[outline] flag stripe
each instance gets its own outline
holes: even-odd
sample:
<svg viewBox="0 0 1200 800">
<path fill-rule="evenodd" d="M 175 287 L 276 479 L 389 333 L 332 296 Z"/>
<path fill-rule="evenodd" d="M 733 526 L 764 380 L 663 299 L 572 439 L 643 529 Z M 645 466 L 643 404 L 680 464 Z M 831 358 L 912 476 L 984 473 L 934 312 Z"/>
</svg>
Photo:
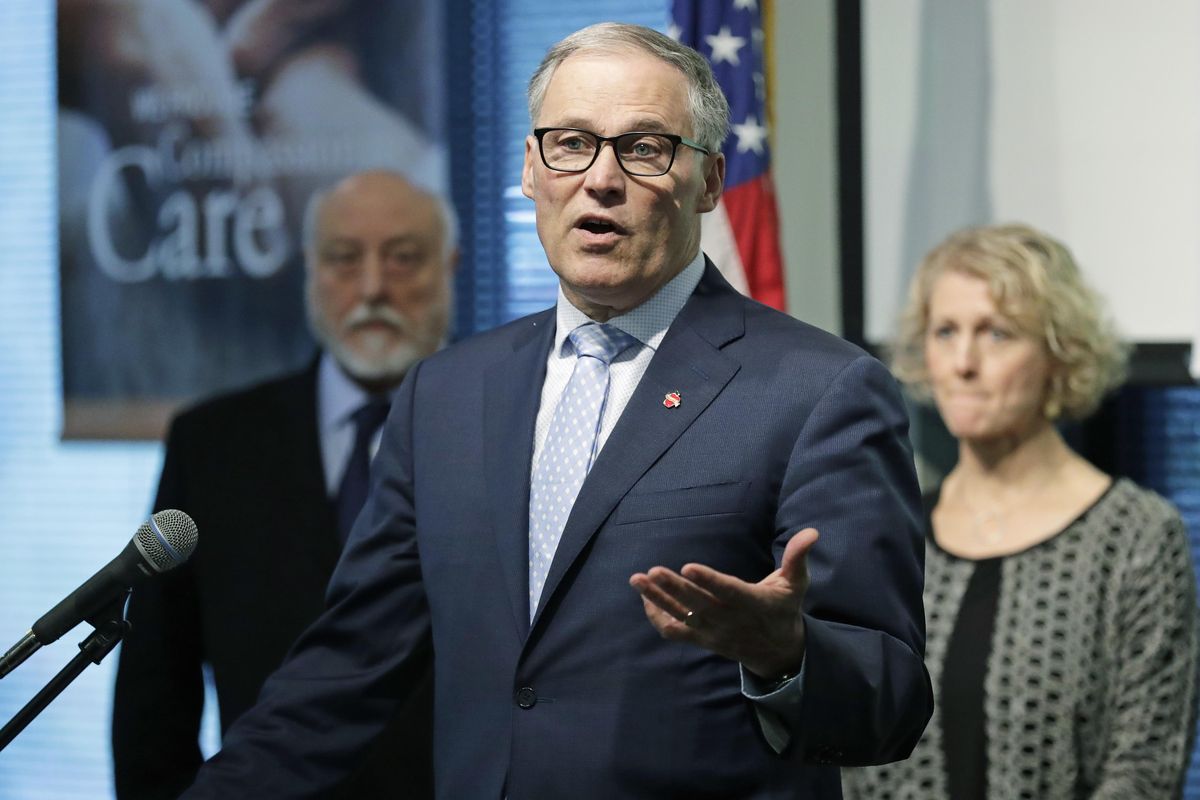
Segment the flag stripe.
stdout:
<svg viewBox="0 0 1200 800">
<path fill-rule="evenodd" d="M 724 196 L 716 208 L 703 218 L 701 248 L 711 258 L 722 274 L 735 290 L 749 296 L 753 296 L 747 279 L 738 245 L 725 205 Z"/>
<path fill-rule="evenodd" d="M 726 160 L 726 185 L 722 203 L 704 219 L 703 247 L 735 286 L 758 300 L 781 310 L 785 308 L 782 256 L 779 241 L 779 221 L 770 170 L 768 87 L 764 69 L 767 41 L 757 0 L 675 0 L 672 7 L 672 34 L 706 57 L 730 103 L 732 131 L 722 147 Z"/>
<path fill-rule="evenodd" d="M 761 302 L 781 310 L 785 309 L 785 293 L 782 272 L 782 260 L 778 234 L 778 219 L 776 201 L 769 175 L 764 175 L 725 191 L 723 202 L 736 242 L 747 284 L 753 297 Z"/>
</svg>

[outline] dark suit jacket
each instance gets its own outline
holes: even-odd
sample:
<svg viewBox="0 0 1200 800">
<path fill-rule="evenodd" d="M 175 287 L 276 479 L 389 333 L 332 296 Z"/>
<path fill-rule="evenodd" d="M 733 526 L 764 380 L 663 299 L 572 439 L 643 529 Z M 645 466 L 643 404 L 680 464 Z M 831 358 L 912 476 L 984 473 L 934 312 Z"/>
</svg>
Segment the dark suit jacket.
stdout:
<svg viewBox="0 0 1200 800">
<path fill-rule="evenodd" d="M 117 792 L 120 798 L 175 798 L 191 781 L 202 760 L 196 742 L 203 700 L 202 663 L 210 664 L 216 687 L 222 731 L 252 705 L 264 680 L 279 664 L 295 639 L 323 610 L 325 589 L 340 552 L 333 505 L 327 497 L 319 448 L 316 403 L 316 363 L 308 370 L 209 401 L 180 415 L 171 426 L 155 509 L 178 508 L 195 518 L 199 532 L 198 546 L 189 563 L 134 590 L 127 610 L 132 629 L 121 648 L 114 704 L 113 743 Z M 430 729 L 431 684 L 426 682 L 385 733 L 386 752 L 373 757 L 337 795 L 349 798 L 419 797 L 431 794 Z"/>
<path fill-rule="evenodd" d="M 893 379 L 877 361 L 839 339 L 737 295 L 710 264 L 700 284 L 671 327 L 582 487 L 553 560 L 537 616 L 530 624 L 527 607 L 527 506 L 534 423 L 555 322 L 553 310 L 528 317 L 444 351 L 424 361 L 405 381 L 385 429 L 370 497 L 331 582 L 328 609 L 264 689 L 264 700 L 234 728 L 225 749 L 201 774 L 188 798 L 306 797 L 337 775 L 338 763 L 370 738 L 432 646 L 435 663 L 435 781 L 438 797 L 531 800 L 566 798 L 840 798 L 839 764 L 871 764 L 906 757 L 932 712 L 932 694 L 923 662 L 922 565 L 919 500 L 902 402 Z M 659 563 L 675 569 L 692 560 L 753 581 L 774 569 L 789 536 L 810 524 L 823 534 L 811 553 L 803 700 L 789 715 L 793 741 L 778 755 L 763 738 L 754 706 L 739 693 L 739 665 L 690 644 L 662 640 L 649 623 L 628 577 Z M 678 391 L 680 406 L 664 407 L 664 394 Z"/>
</svg>

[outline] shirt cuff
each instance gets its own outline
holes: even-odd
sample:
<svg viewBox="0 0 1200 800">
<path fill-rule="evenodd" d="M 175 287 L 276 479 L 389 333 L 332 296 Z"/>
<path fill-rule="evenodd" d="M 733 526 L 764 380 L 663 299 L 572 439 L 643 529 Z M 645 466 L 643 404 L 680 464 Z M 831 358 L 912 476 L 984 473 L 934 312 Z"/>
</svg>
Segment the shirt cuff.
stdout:
<svg viewBox="0 0 1200 800">
<path fill-rule="evenodd" d="M 752 701 L 764 736 L 768 744 L 777 754 L 781 754 L 791 741 L 791 732 L 787 720 L 792 719 L 798 714 L 803 696 L 803 679 L 805 672 L 806 657 L 797 674 L 780 683 L 766 681 L 751 673 L 739 664 L 742 695 Z"/>
</svg>

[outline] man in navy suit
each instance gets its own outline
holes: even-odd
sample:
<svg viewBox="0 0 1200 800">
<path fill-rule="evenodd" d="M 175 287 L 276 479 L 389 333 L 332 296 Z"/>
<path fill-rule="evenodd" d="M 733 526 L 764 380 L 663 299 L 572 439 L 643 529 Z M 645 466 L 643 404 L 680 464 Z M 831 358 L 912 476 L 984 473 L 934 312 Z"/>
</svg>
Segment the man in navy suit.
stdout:
<svg viewBox="0 0 1200 800">
<path fill-rule="evenodd" d="M 435 789 L 440 798 L 840 798 L 839 767 L 905 758 L 932 713 L 932 696 L 923 662 L 922 559 L 918 496 L 903 406 L 895 384 L 881 364 L 849 344 L 736 294 L 699 250 L 701 215 L 714 208 L 722 192 L 728 107 L 702 56 L 647 28 L 606 23 L 579 31 L 552 48 L 532 79 L 522 190 L 535 201 L 539 236 L 561 284 L 557 306 L 433 355 L 408 374 L 391 412 L 373 474 L 372 491 L 332 580 L 325 613 L 305 635 L 186 797 L 319 797 L 355 752 L 367 746 L 428 658 L 435 670 Z M 581 437 L 575 413 L 599 407 L 594 428 Z M 586 458 L 581 486 L 560 477 Z M 593 356 L 593 337 L 612 345 Z"/>
</svg>

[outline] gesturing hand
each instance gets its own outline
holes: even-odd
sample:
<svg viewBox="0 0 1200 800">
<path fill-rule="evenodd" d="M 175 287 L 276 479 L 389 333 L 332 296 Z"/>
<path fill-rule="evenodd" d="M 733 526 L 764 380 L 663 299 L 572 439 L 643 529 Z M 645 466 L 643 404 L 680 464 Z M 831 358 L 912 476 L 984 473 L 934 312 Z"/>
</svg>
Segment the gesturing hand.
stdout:
<svg viewBox="0 0 1200 800">
<path fill-rule="evenodd" d="M 630 583 L 641 595 L 647 618 L 664 638 L 690 642 L 738 662 L 751 672 L 763 678 L 772 679 L 794 672 L 802 663 L 805 646 L 805 631 L 801 607 L 809 582 L 806 561 L 807 552 L 818 539 L 818 531 L 807 527 L 793 535 L 786 546 L 780 567 L 756 583 L 749 583 L 701 564 L 687 563 L 678 573 L 661 566 L 631 576 Z"/>
</svg>

